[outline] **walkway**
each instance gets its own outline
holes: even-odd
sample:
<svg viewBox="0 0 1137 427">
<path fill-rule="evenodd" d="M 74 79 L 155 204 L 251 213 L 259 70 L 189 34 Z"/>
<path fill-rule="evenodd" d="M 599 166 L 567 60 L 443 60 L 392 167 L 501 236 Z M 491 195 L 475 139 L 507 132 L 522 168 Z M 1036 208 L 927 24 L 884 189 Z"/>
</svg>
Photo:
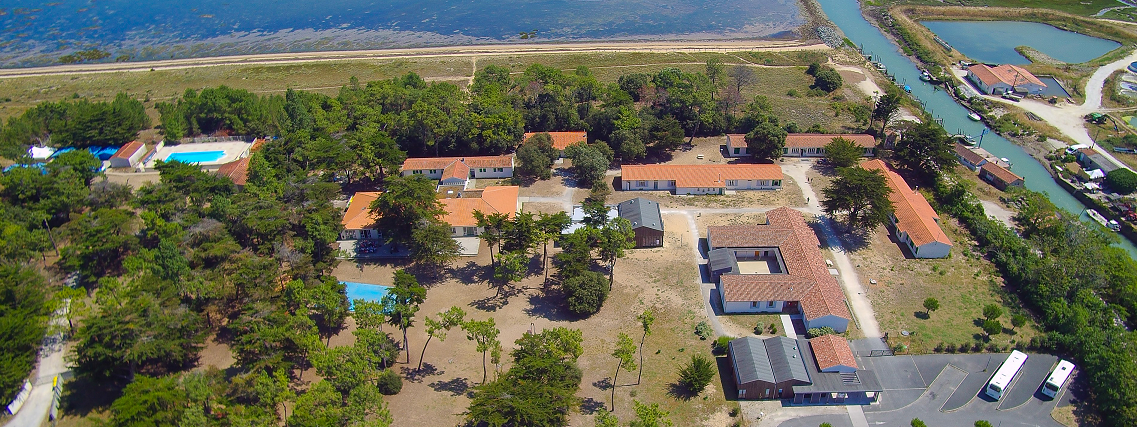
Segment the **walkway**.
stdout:
<svg viewBox="0 0 1137 427">
<path fill-rule="evenodd" d="M 53 398 L 53 378 L 57 375 L 65 375 L 69 371 L 66 365 L 64 344 L 65 340 L 62 334 L 56 334 L 45 338 L 44 344 L 39 353 L 38 365 L 35 372 L 37 376 L 31 380 L 33 384 L 32 392 L 19 411 L 6 423 L 4 427 L 40 427 L 48 415 Z M 67 326 L 61 311 L 57 311 L 51 323 L 58 327 Z"/>
</svg>

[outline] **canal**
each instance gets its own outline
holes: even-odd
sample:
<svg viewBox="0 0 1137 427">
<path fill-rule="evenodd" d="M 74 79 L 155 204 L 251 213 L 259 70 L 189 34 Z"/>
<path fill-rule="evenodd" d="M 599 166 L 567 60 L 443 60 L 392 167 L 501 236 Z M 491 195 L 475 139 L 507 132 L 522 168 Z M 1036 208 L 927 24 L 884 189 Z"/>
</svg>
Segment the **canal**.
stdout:
<svg viewBox="0 0 1137 427">
<path fill-rule="evenodd" d="M 950 134 L 961 133 L 978 137 L 985 129 L 983 123 L 972 121 L 968 117 L 969 111 L 961 106 L 948 94 L 939 88 L 921 81 L 918 67 L 911 59 L 900 52 L 899 48 L 863 17 L 857 0 L 817 0 L 828 18 L 842 30 L 848 38 L 873 56 L 874 60 L 883 63 L 891 74 L 895 76 L 897 82 L 911 87 L 913 96 L 923 102 L 927 111 L 935 117 L 943 120 L 943 126 Z M 982 147 L 998 157 L 1007 158 L 1012 164 L 1012 171 L 1024 178 L 1026 188 L 1047 194 L 1048 198 L 1058 207 L 1070 212 L 1082 212 L 1084 207 L 1080 202 L 1056 183 L 1042 164 L 1029 155 L 1020 147 L 987 129 L 987 134 L 982 136 Z M 1137 247 L 1118 233 L 1120 240 L 1119 246 L 1127 250 L 1133 258 L 1137 258 Z M 1083 220 L 1089 219 L 1083 213 Z"/>
</svg>

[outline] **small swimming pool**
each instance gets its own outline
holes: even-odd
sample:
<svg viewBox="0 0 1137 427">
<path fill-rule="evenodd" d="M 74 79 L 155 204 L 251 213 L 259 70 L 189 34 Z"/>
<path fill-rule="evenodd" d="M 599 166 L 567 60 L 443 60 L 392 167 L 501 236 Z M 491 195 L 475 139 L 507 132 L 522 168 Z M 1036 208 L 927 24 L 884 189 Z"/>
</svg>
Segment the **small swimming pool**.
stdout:
<svg viewBox="0 0 1137 427">
<path fill-rule="evenodd" d="M 389 286 L 378 285 L 353 282 L 341 282 L 345 287 L 346 296 L 349 302 L 350 309 L 354 309 L 352 300 L 359 299 L 378 302 L 386 295 L 390 288 Z"/>
<path fill-rule="evenodd" d="M 165 160 L 166 162 L 177 161 L 185 163 L 205 163 L 218 161 L 220 159 L 225 156 L 225 151 L 219 150 L 213 151 L 179 152 L 169 154 Z"/>
</svg>

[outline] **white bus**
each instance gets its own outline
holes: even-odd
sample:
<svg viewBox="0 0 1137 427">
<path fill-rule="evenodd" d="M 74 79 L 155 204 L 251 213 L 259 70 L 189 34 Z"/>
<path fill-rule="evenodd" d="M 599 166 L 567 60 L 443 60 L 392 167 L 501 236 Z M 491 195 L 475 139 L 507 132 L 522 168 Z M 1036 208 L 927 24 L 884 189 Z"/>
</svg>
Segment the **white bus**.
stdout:
<svg viewBox="0 0 1137 427">
<path fill-rule="evenodd" d="M 1010 384 L 1015 376 L 1021 369 L 1028 357 L 1026 354 L 1015 350 L 1010 355 L 1000 366 L 990 380 L 985 390 L 986 394 L 996 400 L 1000 399 L 1003 393 Z"/>
<path fill-rule="evenodd" d="M 1055 398 L 1061 389 L 1068 380 L 1075 368 L 1074 364 L 1065 360 L 1061 360 L 1043 384 L 1042 389 L 1043 394 Z"/>
</svg>

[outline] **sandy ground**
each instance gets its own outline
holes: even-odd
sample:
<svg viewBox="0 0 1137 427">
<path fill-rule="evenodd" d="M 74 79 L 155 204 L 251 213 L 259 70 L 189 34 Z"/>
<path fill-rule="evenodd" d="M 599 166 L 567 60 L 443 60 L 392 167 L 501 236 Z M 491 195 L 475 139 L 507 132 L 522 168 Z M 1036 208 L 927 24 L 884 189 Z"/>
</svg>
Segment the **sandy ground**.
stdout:
<svg viewBox="0 0 1137 427">
<path fill-rule="evenodd" d="M 835 64 L 830 65 L 836 69 L 842 77 L 844 82 L 855 87 L 864 95 L 874 100 L 885 92 L 876 82 L 874 76 L 864 68 L 852 66 Z M 920 119 L 914 114 L 906 108 L 902 107 L 893 120 L 898 121 L 909 121 L 919 123 Z"/>
<path fill-rule="evenodd" d="M 640 52 L 722 52 L 800 50 L 826 50 L 831 49 L 823 44 L 806 45 L 799 41 L 772 41 L 737 40 L 735 41 L 615 42 L 559 43 L 515 45 L 488 45 L 346 51 L 289 53 L 246 55 L 139 62 L 66 65 L 44 67 L 0 70 L 0 78 L 31 76 L 117 72 L 137 72 L 238 64 L 242 65 L 289 64 L 330 61 L 461 56 L 480 56 L 534 54 Z"/>
</svg>

